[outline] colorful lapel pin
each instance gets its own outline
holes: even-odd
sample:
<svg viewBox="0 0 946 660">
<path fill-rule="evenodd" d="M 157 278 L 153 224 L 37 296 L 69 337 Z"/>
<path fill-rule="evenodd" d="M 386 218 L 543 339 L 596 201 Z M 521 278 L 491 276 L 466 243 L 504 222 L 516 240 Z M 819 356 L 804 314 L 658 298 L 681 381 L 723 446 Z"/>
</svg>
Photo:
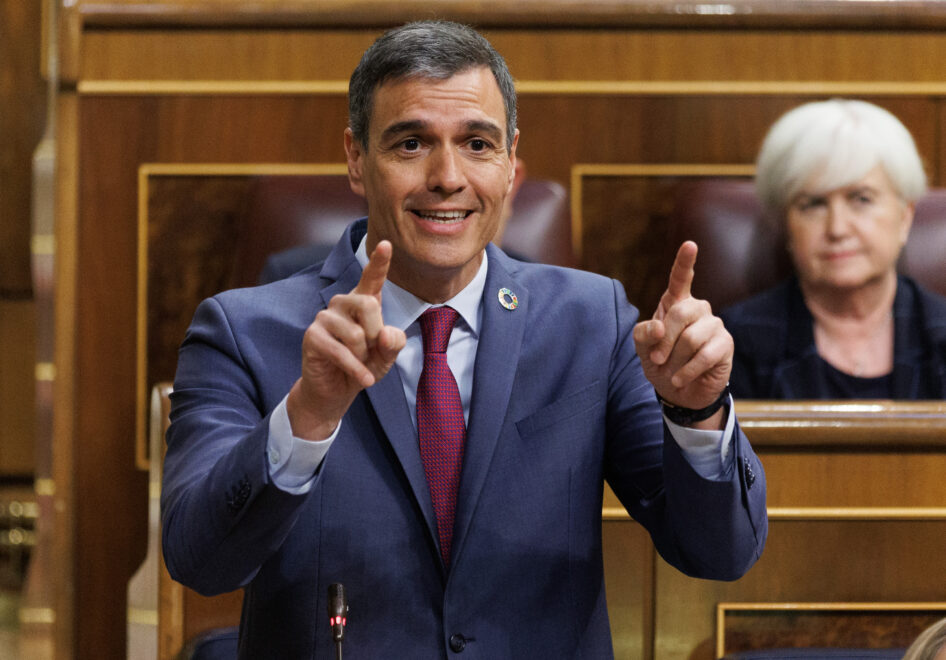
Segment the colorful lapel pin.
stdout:
<svg viewBox="0 0 946 660">
<path fill-rule="evenodd" d="M 500 303 L 506 310 L 515 310 L 519 304 L 517 296 L 509 289 L 504 287 L 499 290 L 498 297 Z"/>
</svg>

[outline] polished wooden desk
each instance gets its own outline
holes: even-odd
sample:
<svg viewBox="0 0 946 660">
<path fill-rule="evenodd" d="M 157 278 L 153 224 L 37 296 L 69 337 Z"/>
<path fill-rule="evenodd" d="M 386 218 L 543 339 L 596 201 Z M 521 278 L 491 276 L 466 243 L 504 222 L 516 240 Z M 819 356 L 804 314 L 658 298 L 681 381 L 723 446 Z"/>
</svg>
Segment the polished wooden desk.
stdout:
<svg viewBox="0 0 946 660">
<path fill-rule="evenodd" d="M 740 580 L 730 583 L 690 579 L 656 557 L 642 531 L 630 522 L 616 499 L 606 497 L 604 512 L 606 576 L 616 655 L 621 658 L 710 659 L 724 652 L 782 646 L 904 647 L 929 624 L 946 614 L 943 592 L 946 560 L 940 550 L 946 529 L 946 494 L 942 477 L 946 464 L 946 404 L 939 402 L 789 402 L 737 401 L 738 418 L 765 467 L 768 488 L 769 538 L 761 560 Z M 650 557 L 650 563 L 640 566 L 640 557 Z"/>
</svg>

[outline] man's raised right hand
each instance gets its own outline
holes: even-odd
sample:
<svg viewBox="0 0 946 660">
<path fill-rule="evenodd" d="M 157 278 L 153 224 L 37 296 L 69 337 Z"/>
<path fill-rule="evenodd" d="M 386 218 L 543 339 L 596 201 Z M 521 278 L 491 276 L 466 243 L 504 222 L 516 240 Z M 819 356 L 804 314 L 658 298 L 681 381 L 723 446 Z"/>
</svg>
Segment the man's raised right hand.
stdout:
<svg viewBox="0 0 946 660">
<path fill-rule="evenodd" d="M 287 399 L 287 411 L 294 436 L 310 440 L 323 440 L 331 435 L 360 390 L 374 384 L 389 371 L 407 340 L 403 330 L 382 323 L 381 292 L 391 262 L 392 246 L 388 241 L 380 241 L 373 251 L 357 285 L 350 293 L 333 296 L 326 309 L 320 311 L 305 333 L 302 345 L 302 375 L 293 386 Z"/>
</svg>

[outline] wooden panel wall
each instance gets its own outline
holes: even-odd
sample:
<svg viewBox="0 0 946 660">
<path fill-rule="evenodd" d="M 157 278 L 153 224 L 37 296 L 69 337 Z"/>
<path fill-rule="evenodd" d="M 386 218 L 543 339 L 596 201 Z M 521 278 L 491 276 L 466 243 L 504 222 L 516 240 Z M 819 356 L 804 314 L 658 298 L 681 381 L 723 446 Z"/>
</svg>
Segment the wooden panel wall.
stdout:
<svg viewBox="0 0 946 660">
<path fill-rule="evenodd" d="M 653 4 L 636 1 L 517 3 L 262 2 L 243 12 L 232 2 L 197 1 L 154 4 L 117 0 L 111 3 L 74 2 L 62 16 L 61 167 L 58 239 L 66 251 L 58 256 L 56 487 L 62 491 L 59 559 L 70 564 L 57 588 L 57 657 L 110 658 L 125 654 L 125 585 L 145 555 L 147 532 L 147 474 L 135 467 L 134 434 L 142 404 L 136 382 L 141 346 L 137 343 L 139 250 L 139 171 L 143 166 L 184 164 L 239 165 L 342 163 L 346 81 L 361 52 L 385 26 L 432 14 L 478 23 L 507 58 L 520 87 L 520 152 L 533 176 L 570 183 L 573 169 L 582 165 L 751 164 L 764 131 L 780 113 L 802 100 L 833 95 L 870 96 L 900 115 L 917 136 L 935 183 L 943 183 L 946 84 L 941 78 L 946 46 L 946 13 L 929 2 L 913 13 L 893 10 L 893 2 L 825 2 L 838 11 L 806 16 L 793 1 L 736 3 L 759 10 L 751 15 L 703 16 L 694 7 L 689 14 L 653 12 Z M 692 609 L 675 607 L 703 585 L 664 574 L 657 564 L 650 583 L 636 572 L 618 573 L 611 599 L 621 657 L 678 657 L 683 646 L 702 645 L 712 632 L 711 609 L 719 598 L 738 600 L 731 592 L 699 592 Z M 585 266 L 600 270 L 653 261 L 653 237 L 624 215 L 619 200 L 651 204 L 653 190 L 624 190 L 604 180 L 585 193 L 584 227 L 625 236 L 624 249 Z M 620 565 L 618 547 L 639 548 L 642 541 L 622 535 L 619 523 L 608 523 L 609 567 Z M 657 609 L 636 605 L 656 585 L 666 584 L 673 598 L 657 593 Z M 803 495 L 827 506 L 844 493 L 827 491 Z M 776 482 L 787 464 L 798 457 L 772 457 Z M 671 643 L 668 629 L 695 631 Z M 774 544 L 796 542 L 789 531 L 775 537 Z M 921 495 L 909 495 L 902 506 L 924 503 Z M 810 531 L 820 523 L 784 523 Z M 821 466 L 822 456 L 804 459 Z"/>
<path fill-rule="evenodd" d="M 912 621 L 893 636 L 884 621 L 857 621 L 857 614 L 841 611 L 846 603 L 885 604 L 893 611 L 898 605 L 942 601 L 942 582 L 928 577 L 943 574 L 944 565 L 940 554 L 916 549 L 935 547 L 946 530 L 946 523 L 943 519 L 923 522 L 891 519 L 870 521 L 850 520 L 842 516 L 821 520 L 772 517 L 768 543 L 762 558 L 741 580 L 731 583 L 691 580 L 661 561 L 657 567 L 655 657 L 668 660 L 675 658 L 709 660 L 716 657 L 716 605 L 727 602 L 749 602 L 761 607 L 769 603 L 835 603 L 835 622 L 822 625 L 791 626 L 792 613 L 759 617 L 751 624 L 730 623 L 726 652 L 774 646 L 850 646 L 863 648 L 906 647 L 932 620 Z"/>
<path fill-rule="evenodd" d="M 794 402 L 774 405 L 761 402 L 736 402 L 740 418 L 766 470 L 770 524 L 768 541 L 762 559 L 741 579 L 732 583 L 690 580 L 659 560 L 656 568 L 655 627 L 655 658 L 714 659 L 718 650 L 727 652 L 776 646 L 818 646 L 905 647 L 930 623 L 944 614 L 942 579 L 946 563 L 940 553 L 928 552 L 946 530 L 946 494 L 937 486 L 946 456 L 946 407 L 940 402 L 871 405 L 834 402 Z M 726 603 L 741 603 L 744 609 L 720 627 L 716 608 Z M 811 604 L 821 604 L 822 610 L 801 616 Z"/>
<path fill-rule="evenodd" d="M 31 265 L 31 177 L 33 153 L 41 137 L 45 118 L 45 87 L 40 72 L 41 3 L 37 2 L 22 3 L 0 2 L 0 479 L 12 477 L 29 480 L 33 471 L 34 416 L 35 328 Z"/>
</svg>

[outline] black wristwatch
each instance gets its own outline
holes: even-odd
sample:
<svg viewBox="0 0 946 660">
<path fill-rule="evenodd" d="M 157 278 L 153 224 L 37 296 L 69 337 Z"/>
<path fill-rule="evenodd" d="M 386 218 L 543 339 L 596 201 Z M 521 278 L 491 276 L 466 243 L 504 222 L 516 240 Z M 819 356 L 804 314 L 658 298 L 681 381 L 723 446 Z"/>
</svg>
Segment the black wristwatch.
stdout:
<svg viewBox="0 0 946 660">
<path fill-rule="evenodd" d="M 665 400 L 659 394 L 656 394 L 658 401 L 662 404 L 663 414 L 671 421 L 682 426 L 687 426 L 700 421 L 706 420 L 717 412 L 722 406 L 728 402 L 730 394 L 729 384 L 727 383 L 717 399 L 707 407 L 700 409 L 694 409 L 677 406 Z"/>
</svg>

